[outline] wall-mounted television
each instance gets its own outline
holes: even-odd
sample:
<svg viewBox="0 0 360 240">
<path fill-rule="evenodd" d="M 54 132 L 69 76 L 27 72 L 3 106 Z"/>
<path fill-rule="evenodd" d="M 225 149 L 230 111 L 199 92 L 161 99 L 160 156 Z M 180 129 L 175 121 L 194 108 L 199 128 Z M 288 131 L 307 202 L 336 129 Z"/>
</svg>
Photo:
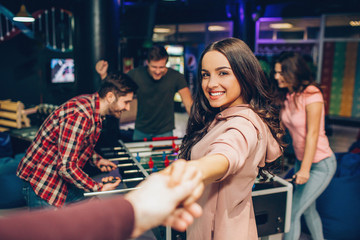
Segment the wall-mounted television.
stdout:
<svg viewBox="0 0 360 240">
<path fill-rule="evenodd" d="M 51 59 L 51 83 L 71 83 L 75 82 L 74 69 L 74 59 L 70 58 L 55 58 Z"/>
</svg>

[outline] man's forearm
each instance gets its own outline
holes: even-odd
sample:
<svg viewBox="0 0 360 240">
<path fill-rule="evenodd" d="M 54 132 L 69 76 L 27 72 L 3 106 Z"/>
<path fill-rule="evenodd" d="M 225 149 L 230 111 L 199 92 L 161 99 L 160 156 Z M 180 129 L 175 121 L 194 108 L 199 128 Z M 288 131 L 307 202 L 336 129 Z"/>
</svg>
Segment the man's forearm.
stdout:
<svg viewBox="0 0 360 240">
<path fill-rule="evenodd" d="M 61 166 L 58 171 L 59 175 L 67 182 L 68 182 L 76 186 L 77 188 L 82 189 L 88 192 L 91 191 L 100 191 L 102 186 L 91 178 L 84 172 L 81 169 L 77 168 L 76 164 L 72 163 L 70 163 L 66 166 Z"/>
</svg>

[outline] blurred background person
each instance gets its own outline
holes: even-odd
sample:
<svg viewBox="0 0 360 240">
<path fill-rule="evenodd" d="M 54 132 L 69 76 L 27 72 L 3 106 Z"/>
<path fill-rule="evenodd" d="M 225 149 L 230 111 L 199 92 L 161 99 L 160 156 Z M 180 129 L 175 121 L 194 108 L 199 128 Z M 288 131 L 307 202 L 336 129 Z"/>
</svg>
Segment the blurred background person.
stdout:
<svg viewBox="0 0 360 240">
<path fill-rule="evenodd" d="M 159 45 L 155 45 L 150 48 L 147 55 L 146 66 L 141 66 L 129 71 L 128 75 L 136 82 L 139 87 L 136 93 L 137 105 L 137 110 L 133 140 L 137 140 L 150 139 L 154 137 L 158 137 L 173 136 L 173 129 L 175 128 L 174 111 L 174 96 L 177 91 L 180 95 L 183 103 L 187 112 L 189 113 L 193 101 L 192 100 L 191 94 L 186 82 L 184 75 L 173 69 L 166 66 L 169 56 L 165 48 Z M 96 65 L 96 70 L 103 80 L 107 75 L 108 64 L 105 60 L 99 60 Z"/>
<path fill-rule="evenodd" d="M 329 184 L 336 170 L 336 159 L 334 154 L 329 145 L 328 139 L 325 133 L 325 119 L 324 100 L 321 90 L 314 80 L 310 69 L 306 62 L 300 54 L 293 52 L 283 52 L 276 61 L 274 68 L 274 76 L 278 84 L 279 104 L 281 107 L 281 121 L 289 131 L 296 157 L 294 169 L 295 173 L 293 177 L 296 184 L 293 197 L 292 208 L 291 226 L 289 232 L 285 234 L 285 240 L 295 240 L 299 239 L 301 232 L 301 216 L 304 215 L 306 223 L 310 231 L 312 238 L 316 240 L 324 239 L 322 229 L 322 225 L 320 217 L 316 209 L 316 200 Z"/>
</svg>

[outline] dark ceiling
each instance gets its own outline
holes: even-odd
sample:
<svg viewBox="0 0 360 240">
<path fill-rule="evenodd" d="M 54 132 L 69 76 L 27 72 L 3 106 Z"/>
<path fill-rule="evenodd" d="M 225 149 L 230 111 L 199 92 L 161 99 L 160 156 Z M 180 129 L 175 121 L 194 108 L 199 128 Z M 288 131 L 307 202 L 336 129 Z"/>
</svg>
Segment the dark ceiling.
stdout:
<svg viewBox="0 0 360 240">
<path fill-rule="evenodd" d="M 174 2 L 159 1 L 156 17 L 156 21 L 159 23 L 176 22 L 186 22 L 209 21 L 228 18 L 237 14 L 233 12 L 238 8 L 238 4 L 248 4 L 247 9 L 253 12 L 258 12 L 260 17 L 297 17 L 320 16 L 324 14 L 353 13 L 356 12 L 360 13 L 360 0 L 187 0 L 183 1 L 179 0 Z"/>
<path fill-rule="evenodd" d="M 259 13 L 259 16 L 272 17 L 291 17 L 314 16 L 319 16 L 323 14 L 352 13 L 356 12 L 360 13 L 360 5 L 359 0 L 172 0 L 117 0 L 125 4 L 145 5 L 153 3 L 157 4 L 155 22 L 156 24 L 211 21 L 224 20 L 231 18 L 240 4 L 247 4 L 250 11 Z M 53 6 L 65 8 L 71 11 L 74 3 L 89 0 L 0 0 L 0 3 L 13 12 L 18 12 L 20 4 L 24 2 L 29 12 L 33 12 L 40 9 L 49 8 Z"/>
</svg>

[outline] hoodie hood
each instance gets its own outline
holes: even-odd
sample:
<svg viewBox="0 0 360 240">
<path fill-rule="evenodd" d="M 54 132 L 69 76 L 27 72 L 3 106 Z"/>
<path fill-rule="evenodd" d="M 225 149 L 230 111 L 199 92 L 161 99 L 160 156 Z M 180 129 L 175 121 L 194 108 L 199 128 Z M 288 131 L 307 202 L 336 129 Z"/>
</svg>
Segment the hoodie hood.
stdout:
<svg viewBox="0 0 360 240">
<path fill-rule="evenodd" d="M 256 129 L 258 134 L 258 140 L 265 140 L 264 142 L 266 145 L 266 152 L 265 161 L 270 162 L 274 161 L 282 155 L 282 152 L 280 146 L 276 140 L 272 135 L 269 128 L 265 122 L 251 109 L 249 103 L 240 105 L 228 108 L 217 114 L 216 119 L 217 121 L 226 120 L 230 118 L 237 117 L 242 117 L 246 119 L 251 122 Z M 264 165 L 261 162 L 260 165 Z"/>
</svg>

